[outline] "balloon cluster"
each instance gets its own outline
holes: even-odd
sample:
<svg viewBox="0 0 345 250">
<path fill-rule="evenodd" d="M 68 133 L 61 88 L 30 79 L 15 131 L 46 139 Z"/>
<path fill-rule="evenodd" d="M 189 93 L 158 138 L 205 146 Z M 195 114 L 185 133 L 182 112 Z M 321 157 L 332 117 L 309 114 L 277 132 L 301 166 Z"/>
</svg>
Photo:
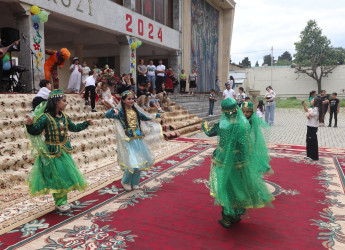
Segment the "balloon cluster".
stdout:
<svg viewBox="0 0 345 250">
<path fill-rule="evenodd" d="M 142 45 L 142 41 L 138 39 L 131 38 L 129 39 L 129 43 L 131 47 L 131 49 L 132 49 L 134 50 L 138 48 Z"/>
<path fill-rule="evenodd" d="M 33 22 L 36 23 L 40 23 L 40 22 L 44 23 L 48 21 L 48 17 L 49 13 L 44 10 L 39 10 L 41 9 L 37 6 L 36 5 L 32 6 L 30 10 L 31 12 L 32 17 L 31 17 Z"/>
<path fill-rule="evenodd" d="M 6 53 L 6 54 L 2 60 L 3 64 L 3 70 L 5 71 L 10 70 L 13 65 L 12 66 L 13 62 L 11 61 L 10 60 L 9 53 Z"/>
</svg>

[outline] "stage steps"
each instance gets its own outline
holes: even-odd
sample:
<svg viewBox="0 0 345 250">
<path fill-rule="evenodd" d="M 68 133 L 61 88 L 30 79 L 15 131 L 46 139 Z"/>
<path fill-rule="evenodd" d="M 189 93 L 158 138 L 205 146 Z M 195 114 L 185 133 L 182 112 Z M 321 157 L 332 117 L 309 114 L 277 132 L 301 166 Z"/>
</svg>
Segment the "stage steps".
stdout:
<svg viewBox="0 0 345 250">
<path fill-rule="evenodd" d="M 30 154 L 30 143 L 26 136 L 24 128 L 25 115 L 32 110 L 31 105 L 34 94 L 0 94 L 0 192 L 7 193 L 15 186 L 25 184 L 26 178 L 32 167 L 34 160 Z M 71 143 L 74 150 L 73 158 L 80 168 L 83 173 L 85 173 L 109 164 L 115 164 L 114 159 L 116 156 L 116 142 L 113 121 L 105 118 L 105 114 L 108 109 L 101 105 L 95 105 L 98 112 L 92 113 L 90 106 L 85 106 L 83 98 L 79 95 L 75 94 L 67 94 L 68 105 L 66 109 L 66 114 L 70 116 L 71 120 L 75 123 L 81 122 L 87 119 L 92 119 L 97 123 L 82 132 L 76 133 L 69 132 Z M 174 100 L 170 108 L 171 112 L 164 112 L 165 120 L 158 119 L 162 125 L 164 135 L 167 139 L 189 133 L 200 129 L 201 119 L 194 114 L 191 114 L 180 105 L 175 105 Z M 147 112 L 154 113 L 158 111 L 154 108 L 150 108 Z M 167 111 L 167 107 L 162 108 Z"/>
</svg>

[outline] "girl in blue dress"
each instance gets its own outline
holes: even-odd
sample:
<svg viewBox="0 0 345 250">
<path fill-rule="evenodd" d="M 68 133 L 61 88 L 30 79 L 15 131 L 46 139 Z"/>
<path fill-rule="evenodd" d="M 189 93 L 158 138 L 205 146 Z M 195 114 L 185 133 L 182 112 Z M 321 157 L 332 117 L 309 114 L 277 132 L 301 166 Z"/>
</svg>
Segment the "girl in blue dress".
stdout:
<svg viewBox="0 0 345 250">
<path fill-rule="evenodd" d="M 154 163 L 154 158 L 150 148 L 159 147 L 163 141 L 161 125 L 153 119 L 161 117 L 161 114 L 149 114 L 142 109 L 135 103 L 133 94 L 127 90 L 121 94 L 121 101 L 118 107 L 109 110 L 106 114 L 106 118 L 114 118 L 115 124 L 115 133 L 117 141 L 117 161 L 124 173 L 121 183 L 126 191 L 135 190 L 139 189 L 140 175 L 140 170 L 149 169 Z"/>
</svg>

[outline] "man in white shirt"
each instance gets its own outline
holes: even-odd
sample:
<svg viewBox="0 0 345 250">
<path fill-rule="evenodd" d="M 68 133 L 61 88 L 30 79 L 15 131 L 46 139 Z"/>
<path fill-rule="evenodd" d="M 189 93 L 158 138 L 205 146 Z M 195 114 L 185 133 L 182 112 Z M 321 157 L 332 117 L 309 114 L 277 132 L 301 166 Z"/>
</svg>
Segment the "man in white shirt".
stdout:
<svg viewBox="0 0 345 250">
<path fill-rule="evenodd" d="M 91 98 L 91 104 L 92 112 L 97 112 L 95 109 L 95 104 L 96 92 L 95 92 L 97 76 L 96 72 L 94 69 L 94 74 L 86 78 L 84 82 L 83 83 L 85 87 L 85 105 L 88 105 L 89 91 L 91 95 L 90 100 Z"/>
<path fill-rule="evenodd" d="M 162 63 L 162 60 L 159 60 L 159 64 L 156 68 L 155 72 L 157 73 L 156 84 L 157 93 L 161 92 L 161 86 L 164 81 L 165 74 L 166 68 Z"/>
<path fill-rule="evenodd" d="M 230 88 L 232 87 L 231 86 L 229 82 L 225 83 L 226 88 L 223 92 L 223 100 L 229 98 L 237 99 L 236 98 L 236 94 L 234 90 Z"/>
</svg>

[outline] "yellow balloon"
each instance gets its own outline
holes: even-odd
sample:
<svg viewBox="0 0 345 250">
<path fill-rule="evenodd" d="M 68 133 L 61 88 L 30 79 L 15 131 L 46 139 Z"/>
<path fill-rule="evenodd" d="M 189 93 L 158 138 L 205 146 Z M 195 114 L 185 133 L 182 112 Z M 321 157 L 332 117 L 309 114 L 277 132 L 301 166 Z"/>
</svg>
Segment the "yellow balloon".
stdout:
<svg viewBox="0 0 345 250">
<path fill-rule="evenodd" d="M 135 42 L 131 44 L 131 48 L 134 49 L 136 49 L 138 45 L 137 46 L 137 42 Z"/>
<path fill-rule="evenodd" d="M 40 8 L 37 6 L 35 5 L 31 7 L 31 13 L 35 14 L 33 15 L 38 15 L 40 12 Z"/>
</svg>

